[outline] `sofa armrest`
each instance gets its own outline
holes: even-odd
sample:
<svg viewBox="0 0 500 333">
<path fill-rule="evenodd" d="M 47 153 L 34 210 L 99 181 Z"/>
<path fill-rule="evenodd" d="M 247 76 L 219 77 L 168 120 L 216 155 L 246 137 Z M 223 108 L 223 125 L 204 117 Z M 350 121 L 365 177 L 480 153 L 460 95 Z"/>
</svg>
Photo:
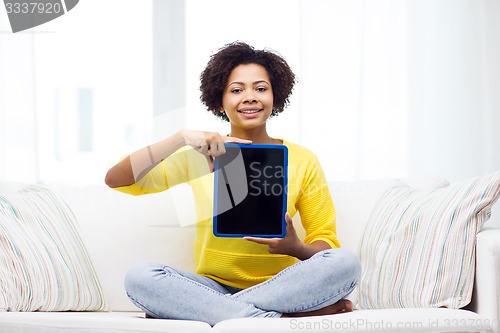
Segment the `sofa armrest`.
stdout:
<svg viewBox="0 0 500 333">
<path fill-rule="evenodd" d="M 500 304 L 500 228 L 494 228 L 490 227 L 482 230 L 477 234 L 476 257 L 476 266 L 475 287 L 473 303 L 474 310 L 481 316 L 491 321 L 494 332 L 499 332 Z"/>
</svg>

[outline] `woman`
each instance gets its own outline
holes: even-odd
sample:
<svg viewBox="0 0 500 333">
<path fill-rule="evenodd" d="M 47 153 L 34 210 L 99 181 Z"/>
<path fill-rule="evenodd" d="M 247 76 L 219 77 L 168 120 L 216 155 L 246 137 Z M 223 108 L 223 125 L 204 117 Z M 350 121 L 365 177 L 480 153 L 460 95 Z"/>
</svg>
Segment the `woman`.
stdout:
<svg viewBox="0 0 500 333">
<path fill-rule="evenodd" d="M 206 321 L 212 325 L 222 320 L 243 317 L 281 317 L 323 315 L 352 311 L 352 303 L 344 298 L 355 288 L 360 272 L 360 266 L 357 258 L 349 251 L 340 249 L 335 230 L 335 211 L 323 171 L 315 155 L 305 148 L 282 139 L 271 137 L 267 131 L 266 121 L 282 112 L 287 105 L 295 82 L 295 76 L 285 60 L 275 53 L 267 50 L 256 50 L 245 43 L 237 42 L 225 46 L 212 56 L 201 76 L 201 100 L 214 115 L 230 122 L 230 133 L 226 136 L 211 132 L 182 130 L 163 140 L 139 150 L 122 160 L 108 171 L 105 182 L 111 187 L 126 193 L 137 195 L 162 191 L 184 182 L 190 183 L 193 191 L 199 219 L 195 244 L 196 273 L 186 272 L 157 263 L 139 264 L 130 270 L 125 279 L 126 291 L 132 302 L 144 311 L 148 317 Z M 225 153 L 225 142 L 271 144 L 287 145 L 289 162 L 287 195 L 286 234 L 284 238 L 264 238 L 246 237 L 242 239 L 217 238 L 213 235 L 211 225 L 213 188 L 213 158 Z M 306 233 L 302 242 L 297 235 L 291 218 L 296 212 L 300 213 L 302 223 Z"/>
</svg>

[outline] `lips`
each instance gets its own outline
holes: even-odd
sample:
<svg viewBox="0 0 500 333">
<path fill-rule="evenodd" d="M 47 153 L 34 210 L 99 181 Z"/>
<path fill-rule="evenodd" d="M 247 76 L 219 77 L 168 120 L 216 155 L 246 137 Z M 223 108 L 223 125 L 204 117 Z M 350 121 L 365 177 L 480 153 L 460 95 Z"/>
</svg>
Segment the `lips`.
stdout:
<svg viewBox="0 0 500 333">
<path fill-rule="evenodd" d="M 237 111 L 240 113 L 247 114 L 254 114 L 259 112 L 263 109 L 242 109 Z"/>
</svg>

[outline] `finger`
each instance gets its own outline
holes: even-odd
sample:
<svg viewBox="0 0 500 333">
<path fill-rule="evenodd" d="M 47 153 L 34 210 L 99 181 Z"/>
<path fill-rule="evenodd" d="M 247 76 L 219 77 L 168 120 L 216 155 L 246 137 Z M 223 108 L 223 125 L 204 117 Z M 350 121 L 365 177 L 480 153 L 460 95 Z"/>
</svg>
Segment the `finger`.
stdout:
<svg viewBox="0 0 500 333">
<path fill-rule="evenodd" d="M 224 142 L 218 142 L 217 147 L 218 151 L 218 155 L 216 156 L 219 156 L 225 153 L 226 152 Z"/>
<path fill-rule="evenodd" d="M 209 147 L 207 144 L 203 144 L 198 146 L 193 146 L 194 149 L 200 153 L 204 155 L 208 155 Z"/>
<path fill-rule="evenodd" d="M 214 172 L 214 161 L 213 157 L 209 155 L 205 155 L 206 158 L 209 166 L 210 172 Z"/>
<path fill-rule="evenodd" d="M 216 142 L 212 142 L 209 144 L 208 151 L 209 149 L 209 154 L 211 157 L 215 157 L 218 156 L 218 143 Z"/>
<path fill-rule="evenodd" d="M 292 229 L 294 228 L 293 223 L 293 221 L 291 217 L 287 211 L 285 214 L 285 216 L 286 228 L 288 229 Z"/>
<path fill-rule="evenodd" d="M 243 237 L 243 239 L 249 241 L 254 242 L 259 244 L 270 245 L 273 241 L 273 239 L 264 238 L 254 237 Z"/>
</svg>

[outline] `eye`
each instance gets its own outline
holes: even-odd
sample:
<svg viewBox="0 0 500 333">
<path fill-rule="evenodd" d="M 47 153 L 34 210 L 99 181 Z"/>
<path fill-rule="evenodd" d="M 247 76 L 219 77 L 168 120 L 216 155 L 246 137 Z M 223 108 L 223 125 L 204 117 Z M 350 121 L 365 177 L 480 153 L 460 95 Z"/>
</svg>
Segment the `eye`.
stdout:
<svg viewBox="0 0 500 333">
<path fill-rule="evenodd" d="M 267 87 L 261 86 L 259 87 L 258 88 L 257 86 L 256 91 L 260 92 L 264 92 L 268 90 Z"/>
<path fill-rule="evenodd" d="M 234 88 L 230 91 L 233 93 L 239 93 L 243 90 L 240 88 Z"/>
</svg>

